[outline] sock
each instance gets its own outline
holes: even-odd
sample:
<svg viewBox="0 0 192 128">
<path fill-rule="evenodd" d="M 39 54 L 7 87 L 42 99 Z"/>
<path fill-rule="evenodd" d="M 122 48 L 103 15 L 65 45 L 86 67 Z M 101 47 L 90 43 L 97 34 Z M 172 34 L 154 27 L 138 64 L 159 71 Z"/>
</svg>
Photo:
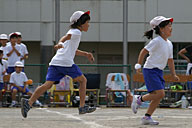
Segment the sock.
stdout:
<svg viewBox="0 0 192 128">
<path fill-rule="evenodd" d="M 143 103 L 144 102 L 142 98 L 142 97 L 141 95 L 140 99 Z"/>
<path fill-rule="evenodd" d="M 151 115 L 146 113 L 145 116 L 150 117 Z"/>
</svg>

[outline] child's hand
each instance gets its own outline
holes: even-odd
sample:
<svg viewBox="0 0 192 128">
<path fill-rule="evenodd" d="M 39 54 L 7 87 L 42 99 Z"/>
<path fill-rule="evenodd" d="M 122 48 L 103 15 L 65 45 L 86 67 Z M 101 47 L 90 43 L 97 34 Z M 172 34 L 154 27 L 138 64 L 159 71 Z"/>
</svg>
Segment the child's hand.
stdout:
<svg viewBox="0 0 192 128">
<path fill-rule="evenodd" d="M 138 69 L 135 71 L 139 74 L 142 74 L 141 68 L 139 69 Z"/>
<path fill-rule="evenodd" d="M 175 81 L 179 81 L 180 79 L 177 75 L 173 75 L 173 77 Z"/>
<path fill-rule="evenodd" d="M 92 54 L 93 53 L 87 53 L 87 57 L 90 62 L 93 63 L 94 62 L 94 58 Z"/>
<path fill-rule="evenodd" d="M 64 48 L 62 44 L 57 44 L 53 47 L 57 50 L 61 48 Z"/>
</svg>

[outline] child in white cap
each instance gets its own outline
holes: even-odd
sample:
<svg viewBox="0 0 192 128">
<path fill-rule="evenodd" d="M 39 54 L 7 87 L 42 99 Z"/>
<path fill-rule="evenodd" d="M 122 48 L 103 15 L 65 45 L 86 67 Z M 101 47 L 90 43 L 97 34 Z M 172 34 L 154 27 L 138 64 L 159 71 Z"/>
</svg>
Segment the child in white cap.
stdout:
<svg viewBox="0 0 192 128">
<path fill-rule="evenodd" d="M 147 125 L 158 125 L 159 123 L 151 118 L 152 115 L 156 108 L 159 104 L 161 99 L 165 96 L 164 87 L 163 70 L 166 66 L 168 62 L 168 65 L 172 75 L 175 80 L 179 80 L 178 76 L 176 75 L 175 70 L 173 56 L 173 47 L 172 42 L 167 38 L 171 36 L 172 30 L 172 26 L 173 18 L 166 18 L 162 16 L 157 16 L 150 21 L 150 25 L 152 26 L 152 29 L 148 31 L 144 34 L 148 39 L 152 39 L 141 51 L 139 55 L 137 64 L 135 66 L 136 71 L 137 69 L 137 73 L 141 73 L 141 66 L 146 55 L 149 54 L 144 65 L 143 72 L 145 82 L 148 92 L 148 94 L 141 96 L 137 97 L 135 96 L 133 97 L 133 101 L 131 106 L 134 113 L 137 113 L 137 110 L 142 103 L 142 102 L 147 101 L 151 101 L 148 109 L 145 115 L 142 119 L 142 124 Z M 153 39 L 153 30 L 158 35 L 157 37 Z"/>
<path fill-rule="evenodd" d="M 11 89 L 12 93 L 12 103 L 10 107 L 15 107 L 17 102 L 16 101 L 16 96 L 17 92 L 22 92 L 22 94 L 25 94 L 31 96 L 32 94 L 27 87 L 27 83 L 25 83 L 29 80 L 28 79 L 25 73 L 23 72 L 22 71 L 24 67 L 23 63 L 19 61 L 18 60 L 15 64 L 15 72 L 12 73 L 10 77 L 10 82 L 9 80 L 11 87 L 12 85 Z M 42 106 L 42 105 L 37 99 L 36 103 L 40 106 Z"/>
<path fill-rule="evenodd" d="M 22 42 L 22 36 L 21 32 L 15 32 L 18 36 L 17 45 L 18 43 L 21 47 L 21 53 L 20 60 L 24 65 L 24 60 L 28 58 L 28 53 L 27 46 L 23 43 Z"/>
<path fill-rule="evenodd" d="M 8 58 L 6 54 L 7 52 L 7 48 L 8 36 L 6 34 L 2 34 L 0 35 L 0 39 L 1 47 L 0 48 L 3 52 L 3 58 L 5 61 L 5 65 L 7 70 L 8 68 L 8 60 L 7 62 Z"/>
<path fill-rule="evenodd" d="M 96 108 L 94 107 L 90 107 L 85 105 L 86 87 L 86 85 L 87 81 L 85 77 L 82 73 L 78 66 L 74 63 L 74 59 L 75 55 L 83 56 L 87 57 L 90 62 L 93 62 L 94 60 L 92 53 L 87 52 L 79 50 L 78 49 L 78 48 L 81 38 L 82 31 L 87 32 L 89 27 L 90 15 L 89 17 L 90 11 L 85 12 L 81 11 L 77 11 L 72 14 L 72 15 L 70 19 L 71 27 L 70 25 L 71 29 L 67 32 L 67 34 L 61 38 L 59 42 L 55 46 L 56 49 L 58 49 L 55 56 L 54 56 L 49 64 L 48 73 L 47 71 L 46 81 L 42 86 L 38 87 L 34 93 L 29 100 L 29 101 L 25 99 L 22 99 L 22 107 L 21 109 L 23 117 L 25 118 L 27 117 L 27 113 L 30 109 L 31 106 L 35 100 L 47 90 L 51 88 L 54 83 L 58 83 L 65 75 L 72 77 L 74 81 L 79 82 L 80 86 L 79 88 L 80 100 L 79 114 L 83 114 L 92 112 L 96 110 Z"/>
<path fill-rule="evenodd" d="M 7 51 L 6 55 L 8 56 L 8 68 L 7 72 L 10 74 L 15 71 L 15 63 L 18 61 L 20 61 L 21 52 L 21 48 L 20 45 L 17 44 L 18 35 L 16 33 L 12 33 L 9 35 L 10 41 L 10 45 L 9 43 L 6 49 L 6 53 Z"/>
</svg>

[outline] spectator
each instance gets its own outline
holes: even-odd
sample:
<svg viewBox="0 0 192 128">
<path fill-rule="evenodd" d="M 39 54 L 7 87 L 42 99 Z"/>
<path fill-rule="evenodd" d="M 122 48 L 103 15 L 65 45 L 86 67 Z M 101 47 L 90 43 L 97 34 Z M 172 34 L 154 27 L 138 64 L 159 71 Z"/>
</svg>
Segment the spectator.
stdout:
<svg viewBox="0 0 192 128">
<path fill-rule="evenodd" d="M 188 63 L 187 68 L 186 75 L 188 75 L 192 74 L 192 45 L 190 45 L 182 49 L 178 52 L 179 55 L 186 60 L 187 60 Z"/>
<path fill-rule="evenodd" d="M 28 57 L 28 51 L 26 46 L 23 42 L 22 44 L 22 36 L 21 32 L 14 32 L 18 35 L 18 39 L 17 44 L 19 44 L 21 47 L 21 52 L 20 61 L 24 64 L 25 59 L 29 58 Z"/>
<path fill-rule="evenodd" d="M 0 50 L 0 106 L 2 106 L 2 90 L 4 86 L 3 81 L 3 77 L 5 74 L 6 73 L 5 60 L 1 59 L 3 58 L 3 52 L 4 51 Z"/>
<path fill-rule="evenodd" d="M 7 72 L 10 74 L 15 71 L 14 64 L 18 61 L 20 60 L 21 52 L 21 48 L 19 44 L 18 46 L 17 42 L 16 44 L 18 36 L 16 33 L 12 33 L 9 35 L 10 39 L 10 46 L 9 43 L 6 49 L 7 53 L 6 54 L 8 57 L 8 68 Z"/>
<path fill-rule="evenodd" d="M 7 46 L 8 38 L 6 34 L 1 34 L 0 37 L 0 41 L 1 45 L 0 49 L 3 50 L 3 58 L 5 61 L 4 60 L 5 64 L 7 70 L 8 68 L 8 60 L 7 62 L 8 58 L 6 54 L 8 52 L 6 50 Z"/>
<path fill-rule="evenodd" d="M 27 83 L 28 79 L 25 73 L 23 72 L 22 71 L 22 70 L 24 66 L 22 62 L 18 61 L 15 64 L 15 72 L 12 73 L 10 77 L 10 83 L 12 87 L 11 89 L 12 93 L 12 103 L 10 107 L 15 107 L 17 102 L 16 101 L 16 96 L 17 92 L 22 92 L 22 94 L 25 94 L 31 96 L 32 94 L 27 87 L 26 81 Z M 37 105 L 42 106 L 42 104 L 37 100 L 36 99 L 36 104 L 39 104 Z"/>
</svg>

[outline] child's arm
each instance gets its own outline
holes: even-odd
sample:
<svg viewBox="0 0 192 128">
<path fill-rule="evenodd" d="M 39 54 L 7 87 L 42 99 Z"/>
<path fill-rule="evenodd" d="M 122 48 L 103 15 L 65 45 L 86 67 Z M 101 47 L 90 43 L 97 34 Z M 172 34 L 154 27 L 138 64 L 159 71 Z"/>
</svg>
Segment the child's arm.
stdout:
<svg viewBox="0 0 192 128">
<path fill-rule="evenodd" d="M 24 82 L 24 86 L 23 91 L 25 94 L 27 84 L 25 83 L 27 82 Z"/>
<path fill-rule="evenodd" d="M 174 61 L 171 57 L 169 60 L 168 58 L 168 65 L 171 73 L 175 80 L 178 81 L 179 79 L 180 78 L 176 75 L 175 68 Z"/>
<path fill-rule="evenodd" d="M 84 56 L 88 58 L 88 59 L 92 64 L 94 62 L 94 58 L 92 54 L 92 53 L 79 50 L 76 50 L 76 55 L 80 56 Z"/>
<path fill-rule="evenodd" d="M 144 57 L 149 53 L 144 47 L 140 52 L 138 59 L 137 65 L 138 64 L 141 66 L 143 63 Z M 137 69 L 136 68 L 137 73 L 141 73 L 141 67 Z"/>
<path fill-rule="evenodd" d="M 66 40 L 70 40 L 71 38 L 71 34 L 68 34 L 64 36 L 59 40 L 58 44 L 55 45 L 54 48 L 57 49 L 63 48 L 63 45 L 60 43 L 64 43 Z"/>
<path fill-rule="evenodd" d="M 13 49 L 8 53 L 7 54 L 8 57 L 12 55 L 11 54 L 14 52 L 14 49 Z"/>
<path fill-rule="evenodd" d="M 190 63 L 190 59 L 186 56 L 185 57 L 185 53 L 187 53 L 186 49 L 185 48 L 181 49 L 178 53 L 178 55 L 179 55 L 186 60 L 187 60 L 188 63 Z"/>
<path fill-rule="evenodd" d="M 16 52 L 17 56 L 20 56 L 21 55 L 19 51 L 13 46 L 13 50 Z"/>
</svg>

